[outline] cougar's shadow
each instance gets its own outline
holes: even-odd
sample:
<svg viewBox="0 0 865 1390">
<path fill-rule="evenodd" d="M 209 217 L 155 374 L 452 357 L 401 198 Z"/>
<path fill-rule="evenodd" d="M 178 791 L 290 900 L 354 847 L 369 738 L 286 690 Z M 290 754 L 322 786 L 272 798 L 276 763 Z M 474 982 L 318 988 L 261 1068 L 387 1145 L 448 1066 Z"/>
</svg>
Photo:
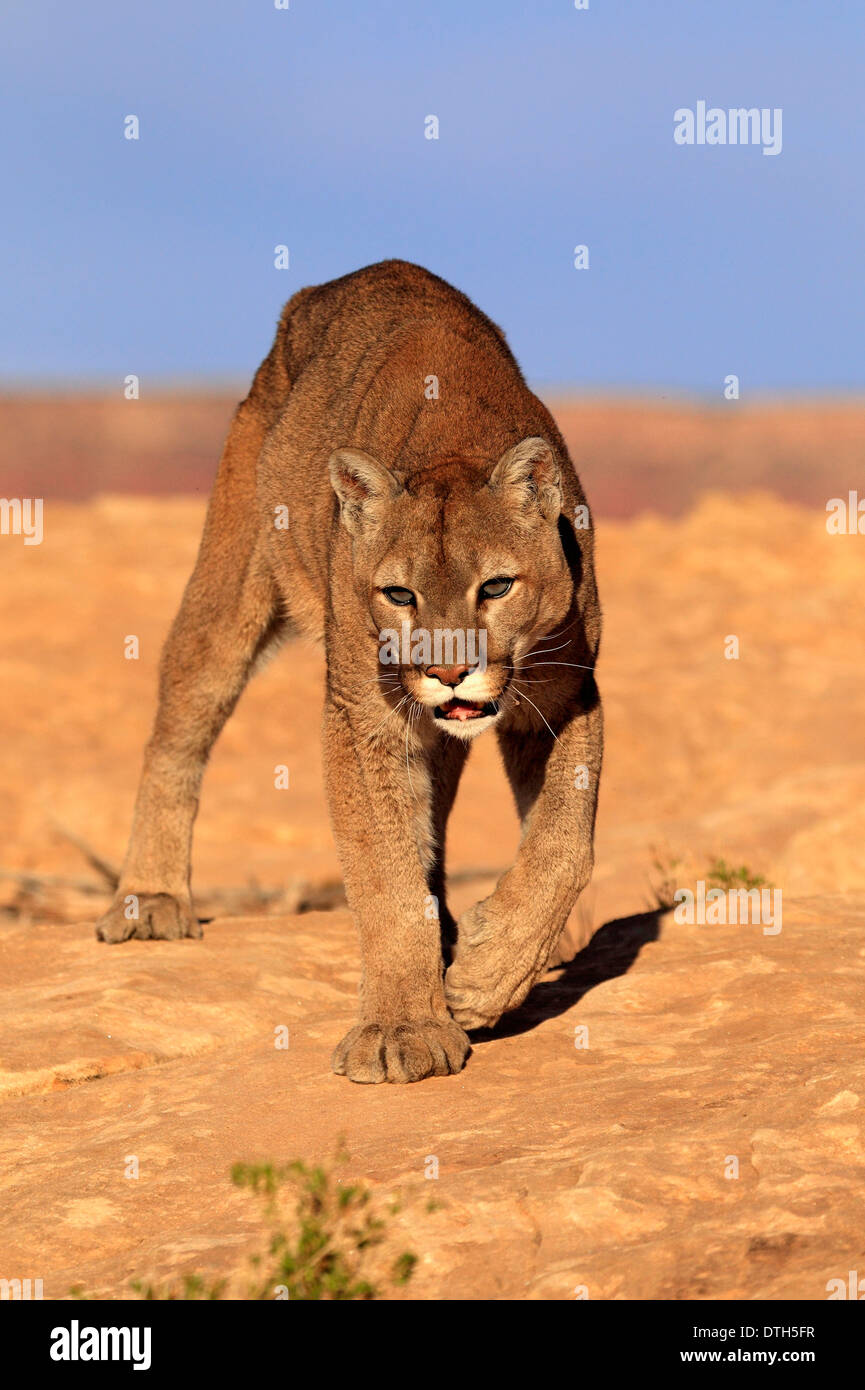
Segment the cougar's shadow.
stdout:
<svg viewBox="0 0 865 1390">
<path fill-rule="evenodd" d="M 644 945 L 659 939 L 664 910 L 650 910 L 645 912 L 609 921 L 598 930 L 587 945 L 571 961 L 554 968 L 557 972 L 556 979 L 536 984 L 519 1008 L 505 1015 L 493 1028 L 472 1030 L 470 1034 L 473 1047 L 490 1041 L 525 1033 L 547 1020 L 563 1014 L 596 986 L 627 973 L 634 963 Z"/>
</svg>

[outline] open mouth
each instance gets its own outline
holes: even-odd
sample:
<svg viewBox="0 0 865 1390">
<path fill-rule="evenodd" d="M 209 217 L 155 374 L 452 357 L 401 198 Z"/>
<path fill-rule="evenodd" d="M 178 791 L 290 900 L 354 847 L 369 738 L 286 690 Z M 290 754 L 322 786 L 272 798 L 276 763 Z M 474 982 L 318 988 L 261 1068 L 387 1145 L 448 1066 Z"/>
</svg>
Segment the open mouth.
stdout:
<svg viewBox="0 0 865 1390">
<path fill-rule="evenodd" d="M 493 702 L 481 703 L 462 700 L 455 697 L 443 705 L 435 707 L 434 716 L 438 719 L 456 720 L 461 722 L 486 717 L 495 716 L 498 712 L 498 706 Z"/>
</svg>

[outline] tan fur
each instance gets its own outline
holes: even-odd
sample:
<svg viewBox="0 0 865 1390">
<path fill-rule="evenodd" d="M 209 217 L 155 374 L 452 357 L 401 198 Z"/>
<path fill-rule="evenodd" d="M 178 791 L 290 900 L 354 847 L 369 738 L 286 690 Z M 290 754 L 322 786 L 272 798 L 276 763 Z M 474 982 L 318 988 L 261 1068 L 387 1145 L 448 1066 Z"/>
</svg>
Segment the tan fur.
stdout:
<svg viewBox="0 0 865 1390">
<path fill-rule="evenodd" d="M 363 963 L 360 1020 L 334 1054 L 334 1069 L 357 1081 L 409 1081 L 459 1070 L 470 1049 L 464 1029 L 490 1024 L 520 1003 L 543 970 L 575 900 L 591 875 L 594 818 L 602 751 L 601 708 L 593 673 L 600 635 L 591 529 L 574 529 L 575 509 L 585 501 L 565 445 L 548 411 L 527 387 L 499 329 L 457 291 L 416 265 L 390 260 L 293 296 L 283 312 L 274 344 L 233 420 L 215 484 L 197 562 L 162 656 L 159 700 L 117 899 L 96 930 L 102 941 L 201 935 L 188 891 L 190 844 L 202 773 L 211 748 L 257 660 L 281 637 L 296 631 L 324 640 L 327 658 L 323 756 L 331 814 L 349 901 L 358 922 Z M 519 853 L 490 896 L 454 923 L 444 903 L 444 829 L 473 735 L 494 726 L 524 828 Z M 382 664 L 379 635 L 405 620 L 415 629 L 486 630 L 487 669 Z M 458 700 L 491 701 L 488 715 L 463 722 L 441 719 L 441 707 L 455 693 Z M 500 575 L 515 578 L 510 593 L 480 601 L 478 586 Z M 384 588 L 410 589 L 417 606 L 396 608 Z M 139 918 L 126 919 L 128 895 L 139 898 Z M 436 375 L 439 399 L 427 399 L 423 386 Z M 289 529 L 273 524 L 281 507 L 288 507 Z"/>
</svg>

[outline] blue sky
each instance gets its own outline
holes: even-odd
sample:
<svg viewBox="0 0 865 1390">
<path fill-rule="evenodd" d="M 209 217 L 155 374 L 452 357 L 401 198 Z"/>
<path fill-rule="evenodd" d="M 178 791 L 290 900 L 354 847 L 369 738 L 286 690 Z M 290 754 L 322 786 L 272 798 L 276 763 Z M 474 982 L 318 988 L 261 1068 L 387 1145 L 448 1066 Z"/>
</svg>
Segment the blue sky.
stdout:
<svg viewBox="0 0 865 1390">
<path fill-rule="evenodd" d="M 465 290 L 503 327 L 529 379 L 539 384 L 721 395 L 724 376 L 736 372 L 747 393 L 858 391 L 865 385 L 865 167 L 861 102 L 865 18 L 857 0 L 596 1 L 576 12 L 572 0 L 295 0 L 282 12 L 269 0 L 87 0 L 81 5 L 15 0 L 6 7 L 0 87 L 5 203 L 0 232 L 5 273 L 0 286 L 0 383 L 110 383 L 134 372 L 147 381 L 248 379 L 269 346 L 280 306 L 295 290 L 391 255 L 419 261 Z M 757 147 L 680 147 L 673 142 L 673 113 L 704 98 L 711 105 L 783 108 L 783 150 L 769 158 Z M 573 269 L 573 246 L 589 245 L 590 270 Z M 141 140 L 123 139 L 124 116 L 139 116 Z M 275 245 L 290 247 L 290 270 L 273 268 Z M 439 118 L 440 140 L 424 139 L 424 117 Z"/>
</svg>

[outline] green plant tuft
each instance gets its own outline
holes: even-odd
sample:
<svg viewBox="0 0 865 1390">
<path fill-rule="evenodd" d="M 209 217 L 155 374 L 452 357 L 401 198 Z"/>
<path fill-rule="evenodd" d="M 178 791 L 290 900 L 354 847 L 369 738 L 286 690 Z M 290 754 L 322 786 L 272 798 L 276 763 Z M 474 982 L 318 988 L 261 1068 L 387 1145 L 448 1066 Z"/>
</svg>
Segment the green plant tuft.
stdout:
<svg viewBox="0 0 865 1390">
<path fill-rule="evenodd" d="M 228 1292 L 231 1282 L 225 1278 L 209 1282 L 199 1273 L 188 1273 L 164 1286 L 136 1279 L 130 1287 L 143 1300 L 218 1300 L 224 1298 L 311 1300 L 371 1300 L 386 1296 L 389 1289 L 402 1287 L 411 1279 L 418 1257 L 407 1250 L 394 1259 L 381 1249 L 390 1233 L 387 1217 L 398 1213 L 400 1203 L 386 1199 L 376 1203 L 370 1190 L 360 1183 L 343 1183 L 336 1171 L 349 1160 L 342 1143 L 329 1164 L 309 1165 L 298 1159 L 285 1165 L 236 1163 L 231 1170 L 231 1182 L 260 1198 L 269 1231 L 265 1251 L 249 1257 L 252 1282 L 238 1292 Z M 73 1297 L 84 1297 L 79 1286 L 70 1291 Z M 293 1212 L 285 1196 L 293 1194 Z"/>
</svg>

